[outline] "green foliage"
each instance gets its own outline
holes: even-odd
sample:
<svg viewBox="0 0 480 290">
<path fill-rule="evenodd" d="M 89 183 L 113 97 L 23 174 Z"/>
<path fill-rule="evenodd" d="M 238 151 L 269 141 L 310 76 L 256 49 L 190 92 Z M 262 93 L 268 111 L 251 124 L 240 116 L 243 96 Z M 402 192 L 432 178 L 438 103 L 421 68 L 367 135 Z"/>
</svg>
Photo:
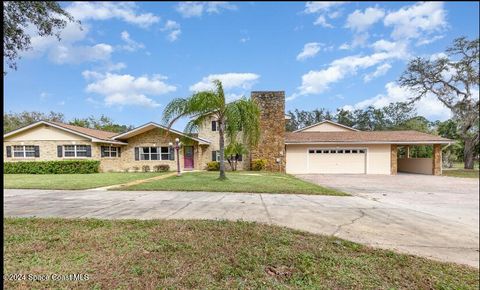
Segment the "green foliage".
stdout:
<svg viewBox="0 0 480 290">
<path fill-rule="evenodd" d="M 159 164 L 161 165 L 157 165 L 153 166 L 154 171 L 157 172 L 163 172 L 168 171 L 170 170 L 170 166 L 167 164 Z"/>
<path fill-rule="evenodd" d="M 143 165 L 142 167 L 142 171 L 145 172 L 150 172 L 150 166 L 148 165 Z"/>
<path fill-rule="evenodd" d="M 221 164 L 217 161 L 212 161 L 207 163 L 207 168 L 205 168 L 209 171 L 219 171 L 220 165 Z"/>
<path fill-rule="evenodd" d="M 130 130 L 134 128 L 132 125 L 125 125 L 115 124 L 112 119 L 102 114 L 101 117 L 97 118 L 93 116 L 86 118 L 76 118 L 69 122 L 70 125 L 73 125 L 88 128 L 107 131 L 111 132 L 122 133 Z"/>
<path fill-rule="evenodd" d="M 100 161 L 94 160 L 67 160 L 63 161 L 30 161 L 8 162 L 4 162 L 4 174 L 83 174 L 98 173 L 99 169 Z"/>
<path fill-rule="evenodd" d="M 248 152 L 247 148 L 241 143 L 237 142 L 233 142 L 228 145 L 225 149 L 225 157 L 229 164 L 233 172 L 237 170 L 237 166 L 240 156 L 246 157 L 245 156 Z"/>
<path fill-rule="evenodd" d="M 253 159 L 252 162 L 251 166 L 252 170 L 256 171 L 260 171 L 265 169 L 266 168 L 267 160 L 265 159 Z"/>
<path fill-rule="evenodd" d="M 35 111 L 22 111 L 24 112 L 14 113 L 15 112 L 4 113 L 3 121 L 3 127 L 4 133 L 6 133 L 42 120 L 46 121 L 59 122 L 64 122 L 64 117 L 63 113 L 59 113 L 51 111 L 48 114 L 46 113 Z"/>
<path fill-rule="evenodd" d="M 4 56 L 7 63 L 11 69 L 17 69 L 16 61 L 20 52 L 25 51 L 31 48 L 31 35 L 35 35 L 28 32 L 29 28 L 34 28 L 39 36 L 50 36 L 55 35 L 60 41 L 60 32 L 67 25 L 67 21 L 74 21 L 73 17 L 67 12 L 61 8 L 60 4 L 54 1 L 8 1 L 4 3 L 3 8 Z"/>
</svg>

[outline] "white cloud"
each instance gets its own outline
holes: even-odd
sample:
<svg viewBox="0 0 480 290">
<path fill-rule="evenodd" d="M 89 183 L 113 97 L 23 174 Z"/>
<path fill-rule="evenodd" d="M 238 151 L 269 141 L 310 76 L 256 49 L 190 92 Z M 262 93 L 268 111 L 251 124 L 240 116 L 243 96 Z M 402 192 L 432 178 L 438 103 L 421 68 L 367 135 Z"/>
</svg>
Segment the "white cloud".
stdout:
<svg viewBox="0 0 480 290">
<path fill-rule="evenodd" d="M 157 107 L 161 105 L 148 96 L 157 96 L 176 91 L 176 87 L 165 82 L 166 76 L 154 75 L 150 77 L 147 75 L 136 77 L 126 74 L 121 75 L 109 73 L 103 74 L 93 71 L 85 71 L 82 73 L 86 80 L 92 81 L 86 86 L 86 92 L 92 93 L 96 93 L 104 97 L 104 102 L 106 106 L 122 106 L 129 105 L 134 106 Z"/>
<path fill-rule="evenodd" d="M 49 58 L 54 62 L 58 64 L 67 64 L 65 63 L 77 64 L 85 62 L 91 62 L 109 60 L 114 48 L 110 45 L 102 43 L 91 46 L 74 46 L 67 44 L 64 45 L 60 44 L 50 49 Z"/>
<path fill-rule="evenodd" d="M 323 92 L 328 89 L 330 85 L 337 82 L 350 75 L 355 75 L 359 69 L 366 69 L 380 64 L 386 61 L 396 59 L 402 59 L 406 57 L 406 47 L 396 44 L 396 48 L 389 51 L 380 51 L 370 55 L 364 56 L 357 55 L 349 56 L 332 61 L 328 68 L 317 71 L 312 70 L 302 76 L 302 83 L 299 89 L 297 96 L 301 95 L 318 94 Z"/>
<path fill-rule="evenodd" d="M 151 13 L 138 13 L 136 4 L 132 2 L 75 2 L 66 7 L 66 11 L 70 13 L 76 20 L 105 20 L 114 18 L 124 20 L 122 21 L 143 27 L 148 27 L 158 22 L 161 18 Z"/>
<path fill-rule="evenodd" d="M 349 50 L 351 48 L 349 44 L 345 43 L 344 43 L 338 47 L 340 48 L 338 49 L 343 50 Z"/>
<path fill-rule="evenodd" d="M 199 91 L 210 90 L 214 88 L 212 81 L 217 79 L 221 81 L 223 86 L 224 90 L 228 90 L 237 88 L 247 90 L 251 88 L 261 76 L 253 73 L 226 73 L 224 74 L 212 74 L 205 77 L 200 81 L 191 86 L 190 86 L 189 90 L 194 92 Z"/>
<path fill-rule="evenodd" d="M 407 90 L 392 82 L 385 84 L 386 94 L 380 94 L 372 98 L 364 100 L 352 106 L 344 106 L 343 108 L 347 110 L 363 109 L 369 106 L 372 106 L 376 108 L 387 106 L 391 103 L 408 101 L 412 94 Z M 429 94 L 414 104 L 418 114 L 432 120 L 445 120 L 451 117 L 451 113 L 449 109 L 444 106 L 441 102 L 437 100 L 435 96 Z"/>
<path fill-rule="evenodd" d="M 127 31 L 123 31 L 121 32 L 121 36 L 122 40 L 126 43 L 120 47 L 123 49 L 131 52 L 136 51 L 136 50 L 145 48 L 144 44 L 137 42 L 132 39 L 131 39 L 130 35 Z"/>
<path fill-rule="evenodd" d="M 433 36 L 419 39 L 419 41 L 414 45 L 419 46 L 426 45 L 432 43 L 436 41 L 444 38 L 446 36 L 444 35 L 435 35 L 437 36 Z"/>
<path fill-rule="evenodd" d="M 301 61 L 302 60 L 313 57 L 320 51 L 322 44 L 320 43 L 314 42 L 310 42 L 312 43 L 306 43 L 303 48 L 302 52 L 301 52 L 298 54 L 296 59 Z"/>
<path fill-rule="evenodd" d="M 388 13 L 385 18 L 384 21 L 385 26 L 393 26 L 393 30 L 391 36 L 395 39 L 406 39 L 417 38 L 431 33 L 440 31 L 447 27 L 446 14 L 442 2 L 421 2 L 411 6 L 403 7 L 397 11 Z"/>
<path fill-rule="evenodd" d="M 165 24 L 161 31 L 167 32 L 167 39 L 171 42 L 172 42 L 176 41 L 181 33 L 180 24 L 175 21 L 171 20 L 168 20 Z"/>
<path fill-rule="evenodd" d="M 376 7 L 369 7 L 363 12 L 356 10 L 348 16 L 347 20 L 346 27 L 358 32 L 362 32 L 368 30 L 369 27 L 384 17 L 385 13 L 384 10 Z"/>
<path fill-rule="evenodd" d="M 251 39 L 247 36 L 248 37 L 242 37 L 240 40 L 241 43 L 245 43 Z"/>
<path fill-rule="evenodd" d="M 197 17 L 201 17 L 205 11 L 207 14 L 219 14 L 223 10 L 236 10 L 238 6 L 225 2 L 194 2 L 188 1 L 179 3 L 176 7 L 177 12 L 178 12 L 185 18 Z"/>
<path fill-rule="evenodd" d="M 386 63 L 383 64 L 378 66 L 377 66 L 376 70 L 373 72 L 364 76 L 364 82 L 368 82 L 374 79 L 384 75 L 390 70 L 392 66 L 390 64 Z"/>
<path fill-rule="evenodd" d="M 323 2 L 307 2 L 305 5 L 304 13 L 309 14 L 318 14 L 317 18 L 314 23 L 314 25 L 319 25 L 326 28 L 333 28 L 333 24 L 332 26 L 327 20 L 327 16 L 332 19 L 339 17 L 340 12 L 336 11 L 331 11 L 335 8 L 341 5 L 345 4 L 345 2 L 321 1 Z"/>
</svg>

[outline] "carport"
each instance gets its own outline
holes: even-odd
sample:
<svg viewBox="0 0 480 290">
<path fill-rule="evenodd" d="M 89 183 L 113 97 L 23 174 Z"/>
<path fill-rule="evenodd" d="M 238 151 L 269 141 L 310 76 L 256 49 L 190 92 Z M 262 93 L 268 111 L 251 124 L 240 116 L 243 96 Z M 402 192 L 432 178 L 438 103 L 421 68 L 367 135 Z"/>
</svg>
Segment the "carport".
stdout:
<svg viewBox="0 0 480 290">
<path fill-rule="evenodd" d="M 399 172 L 432 175 L 442 175 L 442 144 L 421 144 L 417 143 L 415 144 L 391 144 L 391 174 L 394 175 Z M 424 156 L 412 156 L 411 150 L 419 146 L 427 146 L 431 148 L 431 155 L 429 151 L 428 157 Z M 445 145 L 450 143 L 441 142 Z"/>
</svg>

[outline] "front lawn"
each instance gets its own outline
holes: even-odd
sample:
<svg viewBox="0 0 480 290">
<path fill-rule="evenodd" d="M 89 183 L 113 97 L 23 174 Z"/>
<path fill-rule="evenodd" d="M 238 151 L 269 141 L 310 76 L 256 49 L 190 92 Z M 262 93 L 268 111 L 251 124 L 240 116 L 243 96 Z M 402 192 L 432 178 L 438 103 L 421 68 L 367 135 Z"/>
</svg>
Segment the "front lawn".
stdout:
<svg viewBox="0 0 480 290">
<path fill-rule="evenodd" d="M 299 179 L 293 176 L 285 174 L 260 172 L 240 171 L 236 172 L 227 172 L 227 180 L 218 180 L 219 172 L 197 172 L 183 173 L 181 177 L 174 176 L 163 179 L 130 186 L 125 190 L 156 190 L 179 191 L 202 191 L 225 192 L 240 192 L 263 193 L 283 193 L 306 194 L 333 195 L 347 195 L 345 193 L 332 189 L 319 186 Z"/>
<path fill-rule="evenodd" d="M 160 175 L 165 173 L 155 173 L 106 173 L 84 174 L 4 174 L 4 188 L 25 189 L 86 189 L 107 186 L 116 184 L 120 184 L 136 180 L 149 178 Z"/>
<path fill-rule="evenodd" d="M 81 289 L 257 289 L 287 288 L 292 289 L 304 288 L 313 289 L 479 289 L 478 269 L 433 261 L 423 258 L 375 249 L 333 237 L 321 236 L 274 226 L 243 222 L 158 220 L 148 221 L 125 220 L 121 221 L 87 219 L 75 220 L 67 219 L 5 218 L 4 223 L 4 289 L 58 288 Z M 88 274 L 88 281 L 51 281 L 32 282 L 24 280 L 9 281 L 10 274 L 52 275 Z"/>
<path fill-rule="evenodd" d="M 442 175 L 445 176 L 457 177 L 470 178 L 476 178 L 478 179 L 480 175 L 479 174 L 479 170 L 477 169 L 443 169 L 442 171 Z"/>
</svg>

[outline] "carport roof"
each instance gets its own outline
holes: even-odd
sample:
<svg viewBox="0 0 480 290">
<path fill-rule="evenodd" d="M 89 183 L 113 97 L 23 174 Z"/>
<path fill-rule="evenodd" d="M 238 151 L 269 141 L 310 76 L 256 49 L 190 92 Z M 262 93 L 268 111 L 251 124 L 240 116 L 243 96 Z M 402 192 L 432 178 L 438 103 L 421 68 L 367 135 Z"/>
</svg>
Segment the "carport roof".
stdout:
<svg viewBox="0 0 480 290">
<path fill-rule="evenodd" d="M 414 131 L 340 131 L 336 132 L 287 132 L 285 135 L 285 144 L 328 144 L 343 143 L 372 144 L 448 144 L 453 142 L 453 140 L 430 134 Z"/>
</svg>

